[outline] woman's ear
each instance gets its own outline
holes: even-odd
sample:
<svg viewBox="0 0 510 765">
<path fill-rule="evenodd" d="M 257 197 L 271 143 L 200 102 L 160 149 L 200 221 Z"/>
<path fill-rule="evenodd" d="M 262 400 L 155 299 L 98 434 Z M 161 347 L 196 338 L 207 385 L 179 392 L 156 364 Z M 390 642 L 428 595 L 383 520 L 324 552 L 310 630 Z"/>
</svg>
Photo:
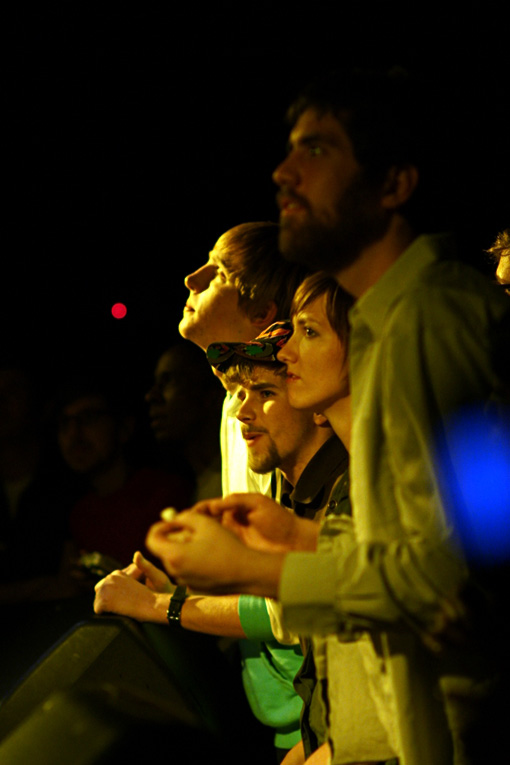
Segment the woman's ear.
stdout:
<svg viewBox="0 0 510 765">
<path fill-rule="evenodd" d="M 389 171 L 383 189 L 381 200 L 382 207 L 389 210 L 396 210 L 407 202 L 412 195 L 418 183 L 419 177 L 417 168 L 413 165 L 405 165 L 401 167 L 392 166 Z"/>
</svg>

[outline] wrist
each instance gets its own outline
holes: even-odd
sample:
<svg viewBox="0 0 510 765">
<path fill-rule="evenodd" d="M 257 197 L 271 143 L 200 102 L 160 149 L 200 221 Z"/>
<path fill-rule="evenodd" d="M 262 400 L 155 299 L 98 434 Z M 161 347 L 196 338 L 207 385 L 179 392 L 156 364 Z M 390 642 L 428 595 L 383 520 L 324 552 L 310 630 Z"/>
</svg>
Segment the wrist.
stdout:
<svg viewBox="0 0 510 765">
<path fill-rule="evenodd" d="M 320 529 L 320 524 L 315 521 L 308 519 L 296 517 L 296 522 L 293 527 L 293 532 L 290 544 L 290 550 L 297 551 L 307 551 L 316 552 L 318 540 Z"/>
<path fill-rule="evenodd" d="M 278 593 L 280 577 L 286 555 L 286 553 L 274 553 L 251 550 L 246 557 L 243 569 L 240 573 L 238 592 L 265 597 L 271 597 L 276 598 Z"/>
<path fill-rule="evenodd" d="M 152 610 L 152 617 L 149 621 L 166 624 L 167 622 L 167 613 L 172 595 L 168 593 L 155 593 L 155 595 Z"/>
</svg>

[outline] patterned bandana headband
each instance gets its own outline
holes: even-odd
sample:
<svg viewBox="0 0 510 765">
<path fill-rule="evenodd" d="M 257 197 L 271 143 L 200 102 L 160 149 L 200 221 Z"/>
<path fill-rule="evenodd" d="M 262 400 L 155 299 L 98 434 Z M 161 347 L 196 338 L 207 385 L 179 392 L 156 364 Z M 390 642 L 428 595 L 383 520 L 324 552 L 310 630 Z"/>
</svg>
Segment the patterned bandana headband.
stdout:
<svg viewBox="0 0 510 765">
<path fill-rule="evenodd" d="M 207 349 L 207 358 L 210 364 L 221 372 L 225 372 L 231 364 L 235 362 L 237 357 L 268 363 L 277 361 L 277 354 L 289 339 L 293 331 L 292 322 L 288 321 L 279 321 L 271 325 L 253 340 L 247 343 L 234 343 L 218 342 L 210 344 Z"/>
</svg>

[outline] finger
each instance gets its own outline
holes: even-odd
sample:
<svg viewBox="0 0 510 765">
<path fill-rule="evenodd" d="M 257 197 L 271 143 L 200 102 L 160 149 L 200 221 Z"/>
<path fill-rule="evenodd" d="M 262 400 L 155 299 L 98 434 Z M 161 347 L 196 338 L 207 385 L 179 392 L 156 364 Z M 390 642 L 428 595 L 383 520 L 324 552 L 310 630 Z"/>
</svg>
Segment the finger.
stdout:
<svg viewBox="0 0 510 765">
<path fill-rule="evenodd" d="M 120 572 L 129 577 L 138 580 L 138 581 L 142 579 L 145 573 L 134 563 L 132 563 Z"/>
<path fill-rule="evenodd" d="M 222 515 L 228 512 L 241 518 L 245 517 L 252 511 L 258 507 L 262 499 L 262 495 L 254 493 L 235 493 L 227 496 L 219 500 L 214 501 L 211 505 L 211 515 Z"/>
<path fill-rule="evenodd" d="M 153 532 L 155 537 L 163 539 L 169 538 L 173 541 L 182 541 L 188 538 L 185 532 L 193 532 L 200 524 L 203 517 L 201 513 L 196 513 L 192 510 L 189 510 L 180 512 L 174 521 L 162 522 L 156 524 L 149 530 Z"/>
<path fill-rule="evenodd" d="M 212 499 L 204 500 L 195 504 L 190 511 L 185 511 L 195 514 L 206 515 L 214 517 L 222 514 L 223 510 L 224 498 L 214 498 Z"/>
<path fill-rule="evenodd" d="M 145 541 L 145 545 L 150 552 L 158 557 L 162 557 L 164 551 L 168 550 L 170 543 L 168 538 L 169 534 L 169 523 L 159 522 L 150 527 Z"/>
<path fill-rule="evenodd" d="M 133 565 L 137 566 L 144 574 L 151 577 L 159 575 L 163 572 L 159 569 L 142 555 L 138 550 L 135 554 L 133 561 Z"/>
<path fill-rule="evenodd" d="M 152 525 L 149 529 L 148 533 L 147 538 L 151 537 L 151 539 L 157 539 L 161 538 L 164 539 L 168 533 L 170 526 L 170 522 L 160 521 Z"/>
<path fill-rule="evenodd" d="M 100 600 L 97 597 L 94 601 L 93 606 L 94 613 L 99 614 L 103 612 L 103 607 Z"/>
<path fill-rule="evenodd" d="M 248 525 L 244 516 L 239 517 L 236 511 L 228 509 L 224 511 L 221 517 L 221 522 L 222 526 L 240 537 L 242 536 L 242 530 Z"/>
</svg>

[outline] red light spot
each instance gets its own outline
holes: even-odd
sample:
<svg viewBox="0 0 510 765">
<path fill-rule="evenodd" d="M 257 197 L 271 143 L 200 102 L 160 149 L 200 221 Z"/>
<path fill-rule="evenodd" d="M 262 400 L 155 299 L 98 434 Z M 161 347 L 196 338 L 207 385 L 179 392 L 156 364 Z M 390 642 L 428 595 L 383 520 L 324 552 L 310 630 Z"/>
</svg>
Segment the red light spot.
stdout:
<svg viewBox="0 0 510 765">
<path fill-rule="evenodd" d="M 125 317 L 127 313 L 127 307 L 122 303 L 117 303 L 112 306 L 111 312 L 113 317 L 117 319 L 121 319 Z"/>
</svg>

